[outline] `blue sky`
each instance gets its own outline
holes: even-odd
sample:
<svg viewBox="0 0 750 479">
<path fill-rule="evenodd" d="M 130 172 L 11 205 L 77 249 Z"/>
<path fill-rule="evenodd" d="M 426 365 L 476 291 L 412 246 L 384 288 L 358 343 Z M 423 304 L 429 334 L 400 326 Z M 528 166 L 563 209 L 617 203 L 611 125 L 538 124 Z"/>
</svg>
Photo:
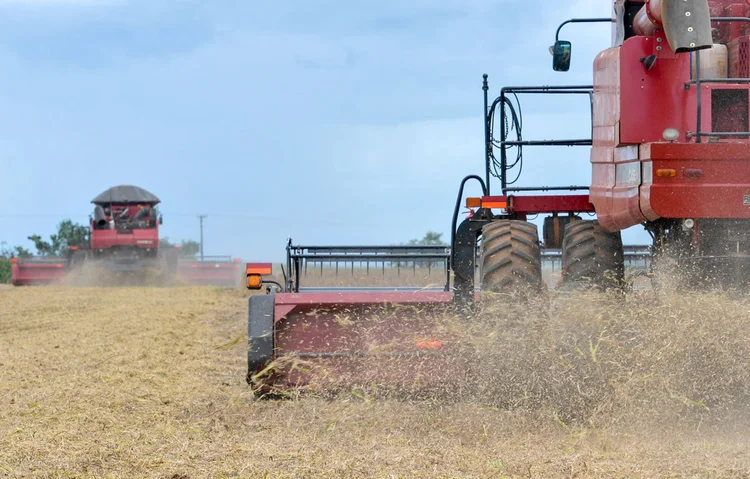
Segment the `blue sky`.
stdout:
<svg viewBox="0 0 750 479">
<path fill-rule="evenodd" d="M 561 35 L 573 42 L 573 67 L 567 74 L 552 72 L 549 51 L 558 24 L 569 17 L 610 16 L 611 3 L 594 0 L 568 2 L 481 0 L 288 1 L 284 2 L 161 0 L 0 0 L 0 130 L 0 164 L 6 180 L 0 195 L 0 241 L 28 246 L 28 234 L 51 234 L 62 218 L 86 223 L 93 197 L 114 184 L 137 184 L 162 198 L 163 234 L 173 239 L 198 239 L 198 214 L 205 214 L 205 253 L 237 256 L 247 260 L 282 260 L 287 237 L 306 244 L 394 244 L 437 230 L 449 238 L 451 214 L 459 181 L 469 173 L 483 173 L 481 75 L 490 74 L 491 95 L 507 84 L 590 84 L 593 57 L 610 44 L 610 25 L 571 25 Z M 524 138 L 587 137 L 589 114 L 583 98 L 551 101 L 523 102 Z M 587 148 L 527 149 L 521 185 L 589 183 L 590 175 Z M 625 242 L 646 241 L 640 226 L 624 234 Z"/>
</svg>

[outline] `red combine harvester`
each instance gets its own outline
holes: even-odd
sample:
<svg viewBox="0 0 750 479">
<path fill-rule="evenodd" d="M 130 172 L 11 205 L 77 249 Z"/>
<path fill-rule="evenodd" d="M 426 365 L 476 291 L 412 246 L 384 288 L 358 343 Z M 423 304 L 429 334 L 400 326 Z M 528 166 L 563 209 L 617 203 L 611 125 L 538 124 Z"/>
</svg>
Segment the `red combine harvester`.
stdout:
<svg viewBox="0 0 750 479">
<path fill-rule="evenodd" d="M 73 247 L 66 258 L 51 258 L 35 257 L 14 259 L 12 267 L 12 284 L 17 285 L 49 284 L 63 279 L 69 272 L 86 264 L 94 264 L 104 267 L 111 275 L 128 276 L 142 276 L 148 271 L 157 272 L 164 281 L 170 282 L 178 278 L 190 284 L 202 285 L 237 286 L 242 283 L 242 266 L 239 260 L 225 257 L 179 258 L 179 247 L 163 247 L 160 243 L 159 226 L 164 222 L 156 207 L 160 202 L 159 198 L 142 188 L 129 185 L 111 187 L 92 200 L 95 207 L 89 224 L 90 242 L 86 247 Z"/>
<path fill-rule="evenodd" d="M 750 5 L 745 0 L 653 0 L 649 2 L 616 0 L 613 18 L 572 19 L 562 23 L 556 34 L 568 23 L 612 22 L 614 43 L 594 59 L 593 85 L 505 87 L 489 105 L 487 75 L 484 79 L 485 178 L 473 174 L 462 181 L 453 217 L 449 268 L 451 273 L 443 291 L 304 291 L 299 285 L 299 265 L 305 254 L 290 244 L 287 250 L 287 279 L 282 291 L 249 298 L 248 381 L 262 391 L 308 384 L 308 377 L 299 363 L 323 365 L 331 378 L 355 372 L 358 359 L 372 356 L 373 346 L 395 343 L 399 346 L 378 354 L 401 363 L 404 357 L 428 357 L 419 366 L 432 365 L 430 380 L 451 382 L 451 371 L 433 359 L 450 353 L 452 343 L 441 336 L 440 321 L 428 322 L 435 311 L 471 311 L 480 295 L 474 286 L 477 272 L 482 292 L 540 294 L 545 287 L 541 264 L 541 248 L 562 248 L 562 284 L 621 288 L 624 282 L 622 230 L 641 224 L 653 238 L 653 260 L 669 259 L 695 287 L 714 282 L 726 287 L 746 287 L 750 268 L 750 129 Z M 592 113 L 591 138 L 566 140 L 524 140 L 521 135 L 520 104 L 510 101 L 520 95 L 582 95 Z M 587 186 L 514 187 L 508 172 L 522 165 L 522 148 L 540 146 L 590 146 L 591 184 Z M 554 71 L 569 70 L 571 43 L 557 39 L 551 49 Z M 465 183 L 474 180 L 480 184 L 484 196 L 466 199 L 466 206 L 475 212 L 458 225 Z M 248 289 L 259 289 L 258 271 L 248 267 Z M 528 217 L 545 215 L 542 237 Z M 500 179 L 500 194 L 490 193 L 491 175 Z M 386 362 L 382 362 L 384 383 L 393 383 Z M 401 379 L 418 370 L 402 367 Z M 509 160 L 507 150 L 516 148 L 519 154 Z M 596 220 L 583 220 L 581 214 L 596 214 Z M 373 324 L 367 322 L 372 315 L 380 319 Z M 500 128 L 499 139 L 493 128 L 496 122 Z"/>
<path fill-rule="evenodd" d="M 178 251 L 174 248 L 160 248 L 159 226 L 164 222 L 156 207 L 160 202 L 159 198 L 144 189 L 128 185 L 109 188 L 91 201 L 95 205 L 93 216 L 90 220 L 90 247 L 72 252 L 72 265 L 79 263 L 79 259 L 92 260 L 107 267 L 111 272 L 140 273 L 150 267 L 159 270 L 168 277 L 176 277 L 178 266 Z"/>
</svg>

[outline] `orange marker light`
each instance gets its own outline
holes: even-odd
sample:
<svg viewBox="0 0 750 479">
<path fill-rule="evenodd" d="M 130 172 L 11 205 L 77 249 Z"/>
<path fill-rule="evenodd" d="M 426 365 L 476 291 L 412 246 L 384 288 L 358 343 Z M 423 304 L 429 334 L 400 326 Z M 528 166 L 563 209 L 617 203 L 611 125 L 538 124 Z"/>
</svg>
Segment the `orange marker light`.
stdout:
<svg viewBox="0 0 750 479">
<path fill-rule="evenodd" d="M 495 209 L 503 209 L 507 208 L 507 201 L 486 201 L 482 202 L 482 208 Z"/>
<path fill-rule="evenodd" d="M 17 264 L 18 262 L 18 258 L 12 258 L 11 261 L 12 264 Z"/>
<path fill-rule="evenodd" d="M 676 175 L 676 170 L 674 169 L 657 169 L 656 173 L 658 177 L 675 177 Z"/>
<path fill-rule="evenodd" d="M 467 198 L 466 201 L 466 207 L 469 208 L 480 208 L 481 206 L 481 198 Z"/>
<path fill-rule="evenodd" d="M 416 344 L 419 349 L 438 349 L 442 347 L 442 342 L 438 340 L 433 340 L 431 341 L 427 341 L 419 342 Z"/>
<path fill-rule="evenodd" d="M 247 277 L 247 288 L 253 290 L 257 290 L 261 288 L 262 284 L 262 279 L 261 275 L 255 274 L 249 274 Z"/>
</svg>

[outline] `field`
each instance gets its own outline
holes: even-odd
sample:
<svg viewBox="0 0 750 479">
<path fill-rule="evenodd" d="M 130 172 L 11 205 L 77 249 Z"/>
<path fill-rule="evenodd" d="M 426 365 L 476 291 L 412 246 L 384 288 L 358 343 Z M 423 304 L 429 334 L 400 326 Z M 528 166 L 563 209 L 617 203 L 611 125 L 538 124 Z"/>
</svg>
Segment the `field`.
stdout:
<svg viewBox="0 0 750 479">
<path fill-rule="evenodd" d="M 0 478 L 158 478 L 173 479 L 269 477 L 455 478 L 750 477 L 750 452 L 747 447 L 750 404 L 750 302 L 716 294 L 634 293 L 625 299 L 582 293 L 553 293 L 547 320 L 536 308 L 514 310 L 490 304 L 466 334 L 480 353 L 481 385 L 454 384 L 459 398 L 384 399 L 356 390 L 333 399 L 310 397 L 282 401 L 254 400 L 245 382 L 246 292 L 214 288 L 0 288 Z"/>
</svg>

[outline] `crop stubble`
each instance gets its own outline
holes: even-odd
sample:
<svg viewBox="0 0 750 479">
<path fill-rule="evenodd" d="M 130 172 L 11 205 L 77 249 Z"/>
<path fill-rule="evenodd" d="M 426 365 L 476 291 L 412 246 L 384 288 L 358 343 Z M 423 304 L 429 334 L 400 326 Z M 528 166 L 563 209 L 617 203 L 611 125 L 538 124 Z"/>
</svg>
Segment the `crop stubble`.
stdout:
<svg viewBox="0 0 750 479">
<path fill-rule="evenodd" d="M 490 305 L 465 333 L 480 357 L 480 384 L 472 388 L 457 384 L 462 397 L 450 401 L 381 399 L 357 392 L 330 400 L 314 397 L 288 401 L 254 401 L 245 382 L 245 292 L 207 288 L 52 288 L 0 289 L 0 477 L 161 477 L 165 478 L 290 477 L 750 477 L 750 455 L 746 448 L 750 389 L 750 340 L 747 334 L 750 304 L 715 294 L 685 295 L 645 292 L 618 299 L 583 293 L 553 295 L 549 319 L 539 318 L 535 308 L 512 310 Z"/>
</svg>

